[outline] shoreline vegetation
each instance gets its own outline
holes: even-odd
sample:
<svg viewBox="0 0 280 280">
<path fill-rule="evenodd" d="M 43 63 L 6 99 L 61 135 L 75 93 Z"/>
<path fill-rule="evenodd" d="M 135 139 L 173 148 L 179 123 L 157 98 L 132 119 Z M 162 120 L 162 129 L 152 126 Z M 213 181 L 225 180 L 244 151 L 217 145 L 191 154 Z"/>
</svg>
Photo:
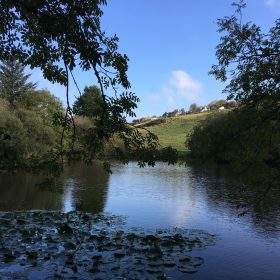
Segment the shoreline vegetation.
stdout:
<svg viewBox="0 0 280 280">
<path fill-rule="evenodd" d="M 280 19 L 275 20 L 275 25 L 266 34 L 253 22 L 242 23 L 243 13 L 246 3 L 242 0 L 233 4 L 235 11 L 232 15 L 217 20 L 217 32 L 221 34 L 219 43 L 216 47 L 217 64 L 213 64 L 209 73 L 221 82 L 227 82 L 223 91 L 227 99 L 214 101 L 205 106 L 190 105 L 189 111 L 184 108 L 165 113 L 159 117 L 127 123 L 127 118 L 136 118 L 135 110 L 140 99 L 130 90 L 131 86 L 127 76 L 129 57 L 118 52 L 118 36 L 107 37 L 102 30 L 100 21 L 106 1 L 95 1 L 83 2 L 78 10 L 75 3 L 60 1 L 50 9 L 47 1 L 32 5 L 9 1 L 5 5 L 3 17 L 7 27 L 2 30 L 3 46 L 1 54 L 0 77 L 0 170 L 22 170 L 36 172 L 45 171 L 48 175 L 56 177 L 62 169 L 65 161 L 81 159 L 88 163 L 94 160 L 104 160 L 104 168 L 110 172 L 110 163 L 105 159 L 118 158 L 125 164 L 131 159 L 136 159 L 140 167 L 155 165 L 156 160 L 166 161 L 171 164 L 183 159 L 201 162 L 229 164 L 233 166 L 234 171 L 262 166 L 276 174 L 280 169 L 280 149 L 279 56 Z M 44 78 L 65 86 L 67 103 L 64 109 L 59 100 L 46 90 L 36 90 L 36 84 L 29 81 L 30 75 L 23 72 L 26 66 L 41 68 Z M 86 86 L 81 92 L 72 71 L 78 67 L 85 72 L 93 69 L 97 85 Z M 69 101 L 69 86 L 72 78 L 79 94 L 72 107 Z M 49 15 L 43 21 L 39 16 L 43 10 Z M 272 173 L 264 171 L 264 176 L 270 177 Z M 115 93 L 111 96 L 109 88 Z M 278 179 L 278 174 L 272 177 Z M 41 40 L 43 33 L 45 40 Z"/>
<path fill-rule="evenodd" d="M 188 113 L 170 117 L 147 118 L 133 125 L 145 135 L 145 128 L 157 136 L 159 144 L 158 152 L 153 155 L 154 159 L 174 162 L 194 162 L 206 165 L 213 164 L 222 164 L 233 165 L 238 172 L 244 169 L 264 168 L 266 171 L 278 168 L 279 160 L 279 149 L 280 135 L 277 128 L 280 124 L 275 120 L 270 122 L 270 126 L 262 122 L 265 117 L 270 116 L 273 112 L 259 110 L 257 113 L 254 108 L 241 107 L 233 109 L 217 110 L 195 113 Z M 7 159 L 11 159 L 14 154 L 16 163 L 24 159 L 24 152 L 29 153 L 36 149 L 37 156 L 41 152 L 59 146 L 62 128 L 53 121 L 54 107 L 58 107 L 59 112 L 63 111 L 62 104 L 47 91 L 33 91 L 25 96 L 21 105 L 11 109 L 5 99 L 0 99 L 0 105 L 2 113 L 0 117 L 0 122 L 2 130 L 2 154 L 4 155 L 1 159 L 2 166 L 1 171 L 9 171 L 9 166 L 5 170 L 3 161 L 5 158 L 4 149 L 8 147 L 12 152 Z M 105 146 L 104 151 L 98 159 L 107 161 L 118 159 L 125 162 L 137 159 L 132 150 L 127 154 L 119 139 L 115 139 L 115 144 L 123 149 L 123 158 L 108 146 Z M 87 117 L 77 116 L 76 120 L 78 128 L 77 135 L 77 142 L 84 129 L 92 125 L 92 121 Z M 50 127 L 50 138 L 46 138 L 46 131 L 35 125 L 31 121 L 38 121 L 39 117 L 45 119 L 41 124 Z M 15 125 L 20 126 L 22 133 L 15 133 L 17 129 Z M 64 163 L 75 159 L 64 157 Z M 81 155 L 77 154 L 76 159 L 80 161 Z M 39 109 L 45 106 L 44 112 Z M 32 99 L 32 107 L 28 102 Z M 33 99 L 37 93 L 37 100 Z M 42 136 L 44 141 L 39 141 Z M 70 144 L 64 141 L 64 145 Z M 11 166 L 11 170 L 17 170 Z M 270 177 L 270 171 L 266 176 Z M 174 157 L 169 158 L 170 154 Z"/>
</svg>

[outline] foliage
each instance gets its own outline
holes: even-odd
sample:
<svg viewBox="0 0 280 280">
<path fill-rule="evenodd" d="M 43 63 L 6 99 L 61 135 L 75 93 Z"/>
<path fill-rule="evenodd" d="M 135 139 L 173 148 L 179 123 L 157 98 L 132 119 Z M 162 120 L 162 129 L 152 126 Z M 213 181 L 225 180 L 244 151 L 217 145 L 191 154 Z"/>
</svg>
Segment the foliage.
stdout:
<svg viewBox="0 0 280 280">
<path fill-rule="evenodd" d="M 276 168 L 280 168 L 280 135 L 279 131 L 280 127 L 279 117 L 274 114 L 274 107 L 270 111 L 261 109 L 243 107 L 235 110 L 224 113 L 219 113 L 213 114 L 198 126 L 194 128 L 194 131 L 191 136 L 186 142 L 191 151 L 193 158 L 205 161 L 211 161 L 227 163 L 233 163 L 242 167 L 246 167 L 255 165 L 259 163 Z M 275 115 L 272 119 L 271 114 Z"/>
<path fill-rule="evenodd" d="M 73 113 L 76 115 L 81 116 L 85 116 L 91 118 L 96 118 L 101 116 L 102 115 L 103 105 L 104 107 L 102 96 L 100 89 L 96 86 L 92 86 L 88 87 L 85 87 L 84 91 L 80 97 L 78 97 L 74 103 L 73 108 Z"/>
<path fill-rule="evenodd" d="M 64 113 L 62 103 L 49 92 L 45 90 L 38 91 L 34 90 L 35 84 L 28 82 L 29 75 L 25 75 L 23 66 L 19 63 L 13 60 L 2 62 L 1 85 L 0 91 L 2 98 L 0 100 L 0 107 L 1 111 L 0 120 L 0 170 L 5 169 L 29 169 L 37 170 L 43 161 L 47 162 L 50 154 L 57 150 L 60 142 L 62 128 L 53 125 L 53 115 L 59 113 Z"/>
<path fill-rule="evenodd" d="M 0 124 L 0 169 L 13 169 L 17 167 L 24 161 L 24 157 L 26 153 L 27 149 L 27 137 L 26 132 L 21 121 L 15 116 L 12 113 L 8 108 L 9 107 L 4 108 L 1 105 Z"/>
<path fill-rule="evenodd" d="M 258 103 L 268 96 L 279 95 L 280 85 L 280 19 L 276 20 L 275 25 L 267 34 L 262 33 L 261 28 L 255 24 L 250 22 L 242 24 L 242 9 L 245 8 L 245 2 L 242 0 L 238 4 L 234 4 L 237 8 L 235 14 L 229 17 L 225 17 L 218 20 L 218 32 L 223 33 L 220 44 L 216 47 L 216 56 L 218 61 L 218 65 L 213 65 L 210 74 L 214 75 L 219 80 L 224 81 L 229 81 L 223 92 L 227 94 L 229 99 L 234 99 L 243 103 Z"/>
<path fill-rule="evenodd" d="M 30 74 L 24 74 L 24 66 L 20 64 L 20 63 L 13 59 L 3 60 L 0 66 L 0 98 L 6 99 L 13 107 L 30 91 L 35 89 L 36 84 L 31 82 L 27 82 L 30 77 Z"/>
<path fill-rule="evenodd" d="M 196 103 L 192 103 L 194 104 L 191 104 L 189 108 L 189 112 L 194 113 L 198 108 L 197 104 Z"/>
<path fill-rule="evenodd" d="M 46 114 L 55 109 L 54 104 L 50 103 L 48 108 L 47 104 L 42 110 L 32 110 L 19 104 L 14 108 L 10 107 L 3 99 L 0 99 L 0 108 L 1 112 L 0 117 L 0 170 L 26 169 L 36 171 L 45 164 L 43 161 L 49 164 L 48 168 L 51 169 L 50 158 L 54 159 L 51 154 L 59 149 L 61 134 L 61 129 L 52 125 L 52 116 Z M 36 91 L 34 91 L 33 93 L 36 95 Z M 38 96 L 40 96 L 41 90 Z"/>
<path fill-rule="evenodd" d="M 34 91 L 29 91 L 23 98 L 20 104 L 23 107 L 28 110 L 33 111 L 41 115 L 42 117 L 44 122 L 48 124 L 52 124 L 54 115 L 55 114 L 59 112 L 61 113 L 65 112 L 61 101 L 47 90 L 32 90 Z"/>
<path fill-rule="evenodd" d="M 118 36 L 108 37 L 101 28 L 100 19 L 102 15 L 102 5 L 106 5 L 107 0 L 82 0 L 78 1 L 62 0 L 55 1 L 47 0 L 36 1 L 10 0 L 0 1 L 0 59 L 7 59 L 12 56 L 18 59 L 24 65 L 28 65 L 32 68 L 39 67 L 45 78 L 52 82 L 57 82 L 66 86 L 67 105 L 65 117 L 57 113 L 55 123 L 63 126 L 62 138 L 69 134 L 72 141 L 69 149 L 61 148 L 60 156 L 75 154 L 76 127 L 73 112 L 69 102 L 69 80 L 71 76 L 79 92 L 79 88 L 72 71 L 74 68 L 78 67 L 85 71 L 92 71 L 100 89 L 103 102 L 103 107 L 99 117 L 94 126 L 89 128 L 85 133 L 81 155 L 87 160 L 99 158 L 104 149 L 105 142 L 109 142 L 117 133 L 122 140 L 126 149 L 130 149 L 133 144 L 141 164 L 153 164 L 154 160 L 153 156 L 145 157 L 144 152 L 151 156 L 157 147 L 157 139 L 153 134 L 140 135 L 136 128 L 127 124 L 126 117 L 135 117 L 134 109 L 139 101 L 135 94 L 129 91 L 130 85 L 127 77 L 128 57 L 118 52 Z M 113 91 L 113 96 L 107 95 L 110 87 Z M 123 89 L 122 93 L 118 94 L 117 89 Z"/>
<path fill-rule="evenodd" d="M 221 81 L 229 81 L 223 92 L 228 93 L 228 100 L 233 98 L 239 103 L 237 108 L 227 113 L 218 113 L 194 129 L 193 133 L 186 143 L 190 148 L 193 157 L 200 160 L 233 163 L 245 169 L 260 164 L 280 171 L 280 136 L 279 132 L 280 124 L 280 102 L 279 98 L 280 64 L 280 20 L 276 21 L 275 26 L 271 28 L 268 34 L 263 34 L 258 26 L 252 23 L 242 23 L 242 9 L 246 6 L 242 0 L 237 4 L 233 5 L 237 7 L 235 15 L 218 20 L 218 31 L 226 34 L 221 37 L 221 42 L 217 47 L 216 55 L 219 63 L 212 66 L 211 74 Z M 237 104 L 230 104 L 231 108 Z"/>
<path fill-rule="evenodd" d="M 210 109 L 211 110 L 216 110 L 220 108 L 222 106 L 227 107 L 227 102 L 228 104 L 227 100 L 222 99 L 220 100 L 215 100 L 209 103 L 208 106 Z"/>
</svg>

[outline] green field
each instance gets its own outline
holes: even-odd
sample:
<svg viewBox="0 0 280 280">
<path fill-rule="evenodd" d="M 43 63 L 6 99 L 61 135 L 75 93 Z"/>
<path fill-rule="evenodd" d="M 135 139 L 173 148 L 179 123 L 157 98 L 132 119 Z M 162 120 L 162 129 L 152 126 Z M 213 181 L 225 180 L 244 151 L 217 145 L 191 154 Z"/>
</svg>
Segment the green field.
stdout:
<svg viewBox="0 0 280 280">
<path fill-rule="evenodd" d="M 185 146 L 186 137 L 192 132 L 193 128 L 197 125 L 203 120 L 208 117 L 212 113 L 204 112 L 206 113 L 193 114 L 189 114 L 170 118 L 166 118 L 164 122 L 160 124 L 152 126 L 148 126 L 149 121 L 145 121 L 145 125 L 147 125 L 147 129 L 149 130 L 158 136 L 160 145 L 163 147 L 171 145 L 174 148 L 178 150 L 178 152 L 183 153 L 189 150 Z"/>
</svg>

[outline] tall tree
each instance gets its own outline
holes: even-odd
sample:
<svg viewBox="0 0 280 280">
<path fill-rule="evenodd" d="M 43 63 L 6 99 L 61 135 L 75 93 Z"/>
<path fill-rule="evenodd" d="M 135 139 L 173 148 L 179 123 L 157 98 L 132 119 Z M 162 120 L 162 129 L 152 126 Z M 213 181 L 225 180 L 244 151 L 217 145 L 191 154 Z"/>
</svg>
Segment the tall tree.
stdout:
<svg viewBox="0 0 280 280">
<path fill-rule="evenodd" d="M 228 95 L 228 99 L 234 99 L 243 103 L 250 104 L 255 104 L 264 100 L 271 99 L 279 99 L 280 85 L 280 19 L 276 19 L 275 26 L 265 35 L 259 26 L 251 22 L 245 23 L 242 22 L 242 9 L 246 8 L 245 2 L 242 0 L 237 3 L 232 4 L 237 8 L 235 14 L 229 17 L 225 17 L 218 20 L 218 32 L 223 33 L 220 40 L 220 44 L 216 48 L 216 56 L 219 63 L 212 66 L 210 73 L 223 82 L 230 81 L 223 91 Z"/>
<path fill-rule="evenodd" d="M 102 113 L 103 103 L 102 95 L 100 89 L 96 86 L 88 86 L 90 87 L 85 87 L 83 94 L 79 97 L 77 99 L 74 103 L 73 108 L 73 113 L 76 115 L 81 116 L 85 116 L 91 118 L 93 118 L 100 117 Z"/>
<path fill-rule="evenodd" d="M 8 100 L 11 105 L 15 106 L 22 98 L 28 92 L 35 89 L 36 84 L 28 81 L 30 74 L 25 74 L 23 65 L 17 61 L 12 59 L 8 59 L 1 62 L 0 67 L 0 97 Z"/>
</svg>

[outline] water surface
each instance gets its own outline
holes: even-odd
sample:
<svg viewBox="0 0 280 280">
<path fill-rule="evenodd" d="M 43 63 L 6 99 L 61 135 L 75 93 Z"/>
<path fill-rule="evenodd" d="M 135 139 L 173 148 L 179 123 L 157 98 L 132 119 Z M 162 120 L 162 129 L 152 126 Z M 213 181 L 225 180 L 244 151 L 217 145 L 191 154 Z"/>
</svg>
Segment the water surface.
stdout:
<svg viewBox="0 0 280 280">
<path fill-rule="evenodd" d="M 201 168 L 189 166 L 168 166 L 162 163 L 157 164 L 155 168 L 148 168 L 140 169 L 134 162 L 127 165 L 113 164 L 112 175 L 107 174 L 98 162 L 91 166 L 77 164 L 67 167 L 60 180 L 61 186 L 56 192 L 41 187 L 35 184 L 42 182 L 42 178 L 24 174 L 1 174 L 0 179 L 0 211 L 25 210 L 37 209 L 70 211 L 75 210 L 97 213 L 105 211 L 127 216 L 127 225 L 152 229 L 158 228 L 179 227 L 206 230 L 212 234 L 219 235 L 216 245 L 198 253 L 205 259 L 205 263 L 196 274 L 186 276 L 190 279 L 258 279 L 276 280 L 280 279 L 280 200 L 279 193 L 275 193 L 262 202 L 262 208 L 256 207 L 254 190 L 244 188 L 240 178 L 229 178 L 220 168 L 210 172 Z M 244 204 L 247 214 L 241 217 L 237 215 L 245 209 L 236 208 L 240 203 Z"/>
</svg>

